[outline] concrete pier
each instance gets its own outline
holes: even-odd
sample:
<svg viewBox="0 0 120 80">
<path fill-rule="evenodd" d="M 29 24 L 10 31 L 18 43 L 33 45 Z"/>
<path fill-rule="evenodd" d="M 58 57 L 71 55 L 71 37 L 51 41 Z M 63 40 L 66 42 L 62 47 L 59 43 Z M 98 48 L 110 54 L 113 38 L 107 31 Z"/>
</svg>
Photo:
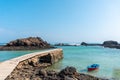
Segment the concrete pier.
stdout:
<svg viewBox="0 0 120 80">
<path fill-rule="evenodd" d="M 31 65 L 38 66 L 38 65 L 41 66 L 43 62 L 44 63 L 48 63 L 47 64 L 49 63 L 49 65 L 51 65 L 63 58 L 63 54 L 62 49 L 51 49 L 53 50 L 49 50 L 41 52 L 37 52 L 24 55 L 10 60 L 0 63 L 0 80 L 5 80 L 8 76 L 12 74 L 13 71 L 19 68 L 19 69 L 23 67 L 22 66 L 26 65 L 30 65 L 31 62 L 33 64 Z"/>
</svg>

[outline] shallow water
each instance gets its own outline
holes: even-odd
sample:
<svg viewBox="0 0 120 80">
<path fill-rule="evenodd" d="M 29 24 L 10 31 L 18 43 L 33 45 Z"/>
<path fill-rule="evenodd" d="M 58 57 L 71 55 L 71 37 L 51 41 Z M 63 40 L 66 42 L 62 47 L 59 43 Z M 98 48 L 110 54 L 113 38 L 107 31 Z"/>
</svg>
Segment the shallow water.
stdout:
<svg viewBox="0 0 120 80">
<path fill-rule="evenodd" d="M 50 67 L 50 69 L 59 70 L 65 68 L 67 66 L 73 66 L 77 68 L 78 72 L 86 73 L 92 75 L 100 77 L 111 78 L 115 78 L 116 80 L 120 80 L 120 63 L 119 65 L 120 59 L 120 49 L 115 49 L 105 48 L 98 46 L 86 46 L 88 47 L 82 46 L 63 46 L 59 47 L 62 48 L 64 53 L 64 58 L 62 60 Z M 93 64 L 96 63 L 100 65 L 100 66 L 99 70 L 92 72 L 87 72 L 87 68 L 85 68 L 89 65 Z"/>
<path fill-rule="evenodd" d="M 63 49 L 64 57 L 64 58 L 57 63 L 56 63 L 49 68 L 50 69 L 58 70 L 58 71 L 66 67 L 67 66 L 73 66 L 77 68 L 78 72 L 86 73 L 92 75 L 100 77 L 111 78 L 115 78 L 116 80 L 120 80 L 120 63 L 119 65 L 120 59 L 120 49 L 115 49 L 105 48 L 98 46 L 86 46 L 88 47 L 82 46 L 61 46 L 58 48 L 62 48 Z M 0 62 L 13 58 L 26 54 L 33 52 L 40 51 L 44 51 L 42 50 L 36 50 L 34 51 L 0 51 Z M 87 72 L 87 68 L 85 68 L 89 65 L 93 64 L 96 63 L 100 65 L 100 66 L 99 70 L 92 72 Z"/>
<path fill-rule="evenodd" d="M 34 51 L 0 51 L 0 62 L 11 59 L 16 57 L 21 56 L 25 54 L 27 54 L 32 52 Z"/>
<path fill-rule="evenodd" d="M 1 62 L 14 58 L 27 54 L 35 52 L 36 52 L 40 51 L 38 52 L 43 51 L 49 50 L 47 49 L 43 50 L 31 50 L 17 51 L 0 51 L 0 62 Z"/>
</svg>

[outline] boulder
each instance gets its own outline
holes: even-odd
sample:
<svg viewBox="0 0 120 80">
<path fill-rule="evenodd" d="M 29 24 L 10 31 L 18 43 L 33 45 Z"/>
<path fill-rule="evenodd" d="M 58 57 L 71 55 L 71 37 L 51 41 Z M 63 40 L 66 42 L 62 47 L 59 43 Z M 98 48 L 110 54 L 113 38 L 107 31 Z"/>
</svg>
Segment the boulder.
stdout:
<svg viewBox="0 0 120 80">
<path fill-rule="evenodd" d="M 46 77 L 47 75 L 47 74 L 46 70 L 42 69 L 40 70 L 39 71 L 39 76 L 41 76 Z"/>
<path fill-rule="evenodd" d="M 77 72 L 75 68 L 73 67 L 66 67 L 65 69 L 61 70 L 59 74 L 62 75 L 73 75 Z"/>
</svg>

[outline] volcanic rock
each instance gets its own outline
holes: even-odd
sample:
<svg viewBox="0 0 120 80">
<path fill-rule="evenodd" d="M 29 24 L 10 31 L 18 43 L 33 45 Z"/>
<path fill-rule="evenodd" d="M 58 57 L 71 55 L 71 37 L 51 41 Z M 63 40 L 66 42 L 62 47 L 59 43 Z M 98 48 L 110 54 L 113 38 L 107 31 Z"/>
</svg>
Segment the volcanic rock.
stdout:
<svg viewBox="0 0 120 80">
<path fill-rule="evenodd" d="M 5 80 L 18 80 L 16 79 L 21 80 L 27 80 L 25 79 L 30 80 L 107 80 L 109 79 L 104 79 L 95 77 L 90 75 L 79 73 L 78 73 L 74 67 L 67 67 L 59 72 L 58 72 L 51 70 L 44 69 L 38 68 L 34 68 L 33 66 L 33 69 L 25 69 L 14 71 L 16 72 L 12 75 L 8 76 Z M 17 75 L 16 73 L 17 71 Z"/>
<path fill-rule="evenodd" d="M 39 37 L 29 37 L 27 38 L 19 39 L 11 41 L 5 45 L 4 46 L 0 46 L 0 50 L 35 50 L 47 48 L 52 48 L 52 46 L 50 44 L 43 40 Z"/>
<path fill-rule="evenodd" d="M 81 45 L 85 46 L 89 45 L 87 43 L 83 42 L 82 41 Z"/>
<path fill-rule="evenodd" d="M 117 41 L 104 41 L 102 45 L 105 47 L 113 48 L 117 48 L 120 49 L 120 43 L 119 45 Z"/>
<path fill-rule="evenodd" d="M 101 44 L 94 43 L 90 43 L 82 42 L 81 45 L 84 46 L 101 46 Z"/>
</svg>

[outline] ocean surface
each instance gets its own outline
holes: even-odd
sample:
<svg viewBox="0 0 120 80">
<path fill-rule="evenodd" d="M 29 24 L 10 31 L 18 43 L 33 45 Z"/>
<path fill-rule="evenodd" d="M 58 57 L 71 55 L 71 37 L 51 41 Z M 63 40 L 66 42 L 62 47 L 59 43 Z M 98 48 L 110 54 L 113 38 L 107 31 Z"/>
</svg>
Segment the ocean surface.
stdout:
<svg viewBox="0 0 120 80">
<path fill-rule="evenodd" d="M 63 49 L 64 57 L 64 58 L 57 63 L 56 63 L 50 67 L 49 68 L 49 69 L 53 69 L 58 71 L 66 67 L 67 66 L 72 66 L 76 68 L 77 68 L 78 73 L 79 72 L 84 73 L 92 75 L 99 77 L 108 78 L 115 78 L 116 80 L 120 80 L 120 62 L 119 64 L 120 60 L 120 49 L 114 49 L 106 48 L 98 46 L 86 46 L 88 47 L 82 46 L 60 46 L 57 48 L 61 48 Z M 35 51 L 0 51 L 0 62 L 16 57 L 26 54 L 33 52 L 37 52 Z M 87 72 L 87 66 L 92 65 L 90 64 L 94 64 L 95 63 L 100 65 L 100 66 L 99 70 L 92 72 Z"/>
<path fill-rule="evenodd" d="M 116 80 L 120 80 L 120 49 L 114 49 L 106 48 L 98 46 L 86 46 L 88 47 L 84 46 L 63 46 L 59 47 L 62 48 L 64 53 L 64 58 L 62 60 L 50 67 L 50 69 L 58 70 L 59 71 L 61 69 L 65 68 L 67 66 L 73 66 L 78 69 L 76 70 L 79 72 L 80 72 L 92 75 L 99 77 L 106 78 L 114 78 Z M 100 66 L 99 70 L 91 72 L 88 72 L 87 70 L 87 66 L 92 65 L 90 64 L 94 64 L 95 63 L 100 65 Z"/>
</svg>

